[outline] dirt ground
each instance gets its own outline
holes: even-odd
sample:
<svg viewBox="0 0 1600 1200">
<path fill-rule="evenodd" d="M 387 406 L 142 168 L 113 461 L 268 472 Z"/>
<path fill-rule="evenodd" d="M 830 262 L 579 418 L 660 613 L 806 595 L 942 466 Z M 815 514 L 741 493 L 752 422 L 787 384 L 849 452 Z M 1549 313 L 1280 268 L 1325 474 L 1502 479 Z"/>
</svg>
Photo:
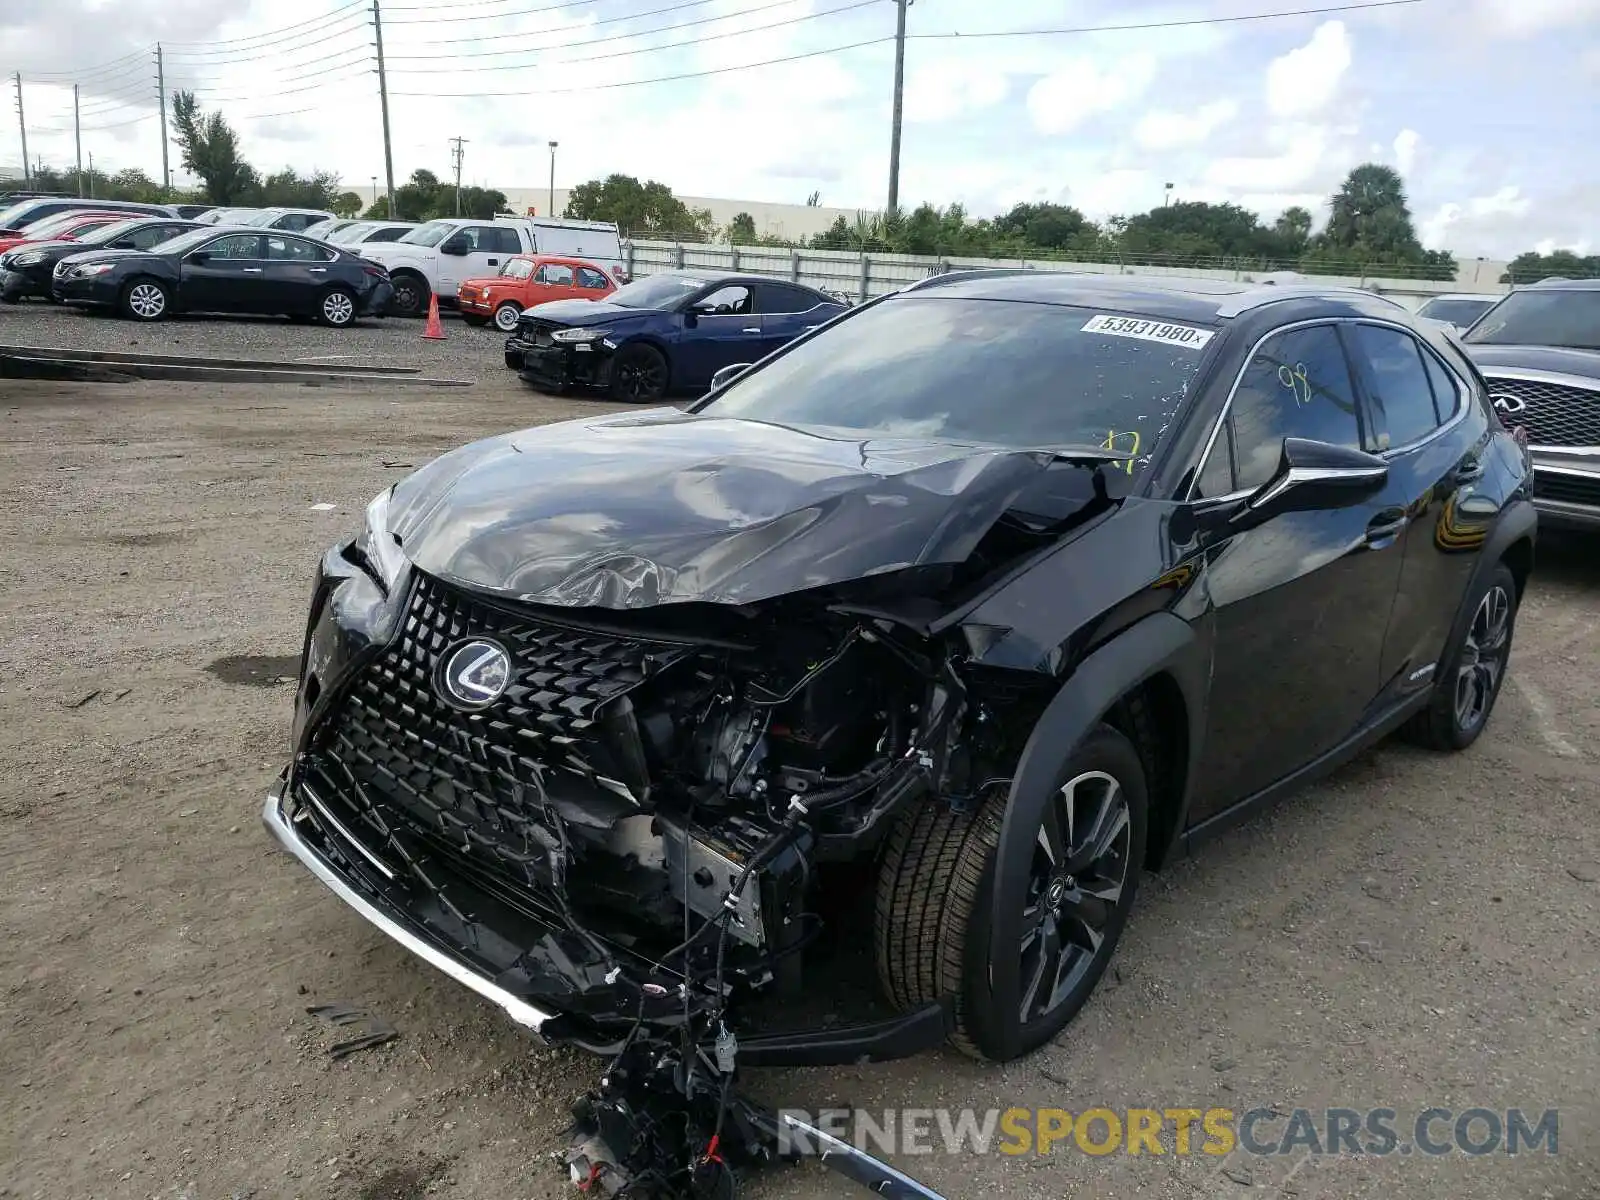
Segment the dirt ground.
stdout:
<svg viewBox="0 0 1600 1200">
<path fill-rule="evenodd" d="M 473 436 L 606 407 L 544 399 L 500 382 L 448 394 L 171 385 L 0 384 L 0 1129 L 0 1196 L 72 1197 L 539 1198 L 574 1193 L 555 1162 L 568 1103 L 594 1082 L 593 1059 L 534 1048 L 492 1009 L 374 933 L 271 844 L 257 821 L 263 794 L 286 752 L 294 667 L 316 555 L 359 521 L 365 501 L 399 472 Z M 1446 758 L 1388 744 L 1146 886 L 1112 975 L 1068 1034 L 1031 1060 L 992 1070 L 945 1052 L 887 1066 L 766 1077 L 758 1089 L 778 1104 L 941 1107 L 1354 1107 L 1561 1110 L 1558 1154 L 1301 1158 L 1126 1156 L 906 1156 L 899 1164 L 949 1196 L 1037 1197 L 1570 1199 L 1600 1196 L 1600 829 L 1600 541 L 1548 539 L 1520 622 L 1511 678 L 1489 732 L 1471 752 Z M 305 1010 L 335 1000 L 369 1006 L 402 1031 L 390 1044 L 336 1062 L 325 1052 L 336 1035 Z M 756 1197 L 864 1196 L 808 1167 L 756 1181 Z"/>
</svg>

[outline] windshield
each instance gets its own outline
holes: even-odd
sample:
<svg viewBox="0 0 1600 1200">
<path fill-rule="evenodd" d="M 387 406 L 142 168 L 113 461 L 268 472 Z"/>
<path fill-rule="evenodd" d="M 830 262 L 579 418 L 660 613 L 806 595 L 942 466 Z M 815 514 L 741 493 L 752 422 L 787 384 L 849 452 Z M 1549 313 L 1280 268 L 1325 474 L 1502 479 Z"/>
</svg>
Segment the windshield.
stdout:
<svg viewBox="0 0 1600 1200">
<path fill-rule="evenodd" d="M 251 223 L 249 219 L 255 215 L 258 210 L 243 208 L 230 208 L 219 210 L 213 219 L 213 223 L 220 225 L 238 225 Z M 209 218 L 212 214 L 206 214 Z"/>
<path fill-rule="evenodd" d="M 1020 447 L 1087 445 L 1131 452 L 1145 464 L 1182 403 L 1214 328 L 1048 304 L 910 296 L 866 308 L 734 383 L 701 411 L 713 415 L 886 436 L 922 437 Z"/>
<path fill-rule="evenodd" d="M 356 222 L 334 230 L 326 236 L 326 240 L 337 243 L 346 244 L 354 243 L 366 232 L 376 227 L 371 223 Z"/>
<path fill-rule="evenodd" d="M 223 235 L 220 230 L 208 227 L 181 234 L 159 244 L 159 250 L 163 253 L 182 254 L 199 245 Z"/>
<path fill-rule="evenodd" d="M 1496 302 L 1491 299 L 1468 299 L 1436 298 L 1425 304 L 1419 311 L 1418 315 L 1430 319 L 1447 322 L 1464 329 L 1471 324 Z"/>
<path fill-rule="evenodd" d="M 500 272 L 502 276 L 513 279 L 521 279 L 528 278 L 532 273 L 533 265 L 530 260 L 523 258 L 515 258 L 508 260 Z"/>
<path fill-rule="evenodd" d="M 131 229 L 143 223 L 144 218 L 129 220 L 119 220 L 91 231 L 78 239 L 79 244 L 92 245 L 101 245 L 115 240 Z"/>
<path fill-rule="evenodd" d="M 85 210 L 74 210 L 46 218 L 36 222 L 29 227 L 29 234 L 37 238 L 42 238 L 53 232 L 65 230 L 95 220 L 96 216 Z"/>
<path fill-rule="evenodd" d="M 453 223 L 445 221 L 433 221 L 424 224 L 399 239 L 399 242 L 430 247 L 435 246 L 451 233 L 455 227 Z"/>
<path fill-rule="evenodd" d="M 1592 289 L 1563 288 L 1557 289 L 1531 289 L 1512 292 L 1481 317 L 1463 338 L 1467 343 L 1494 345 L 1533 345 L 1600 350 L 1600 283 Z"/>
<path fill-rule="evenodd" d="M 0 228 L 16 228 L 18 221 L 29 207 L 36 203 L 36 200 L 24 200 L 0 211 Z"/>
<path fill-rule="evenodd" d="M 668 309 L 688 295 L 712 282 L 710 278 L 669 273 L 652 276 L 618 289 L 607 298 L 607 302 L 627 307 L 645 309 Z"/>
</svg>

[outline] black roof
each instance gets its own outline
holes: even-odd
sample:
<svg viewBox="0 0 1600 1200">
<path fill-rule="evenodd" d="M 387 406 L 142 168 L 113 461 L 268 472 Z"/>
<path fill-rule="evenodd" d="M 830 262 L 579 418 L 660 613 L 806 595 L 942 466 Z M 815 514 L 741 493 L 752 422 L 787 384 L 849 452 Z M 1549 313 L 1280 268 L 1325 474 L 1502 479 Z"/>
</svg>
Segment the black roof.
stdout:
<svg viewBox="0 0 1600 1200">
<path fill-rule="evenodd" d="M 1590 278 L 1547 277 L 1523 287 L 1550 290 L 1568 290 L 1583 291 L 1600 290 L 1600 279 Z"/>
<path fill-rule="evenodd" d="M 1304 280 L 1286 284 L 1268 284 L 1197 277 L 1142 275 L 1111 275 L 1076 272 L 1017 269 L 951 271 L 910 285 L 905 291 L 916 293 L 936 290 L 942 296 L 1049 303 L 1139 313 L 1159 318 L 1211 323 L 1266 304 L 1290 300 L 1326 300 L 1341 305 L 1403 311 L 1405 307 L 1368 290 Z"/>
</svg>

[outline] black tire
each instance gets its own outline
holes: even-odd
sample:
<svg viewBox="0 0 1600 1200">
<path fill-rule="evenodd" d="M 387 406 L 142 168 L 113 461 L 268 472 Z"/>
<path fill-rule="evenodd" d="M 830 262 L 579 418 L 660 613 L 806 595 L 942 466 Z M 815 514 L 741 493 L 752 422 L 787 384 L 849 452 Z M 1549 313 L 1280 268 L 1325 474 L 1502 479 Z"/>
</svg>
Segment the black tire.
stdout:
<svg viewBox="0 0 1600 1200">
<path fill-rule="evenodd" d="M 133 278 L 123 288 L 119 296 L 118 310 L 121 315 L 129 319 L 146 323 L 160 321 L 170 314 L 171 298 L 169 289 L 161 281 L 147 276 Z"/>
<path fill-rule="evenodd" d="M 470 327 L 477 328 L 484 328 L 487 324 L 489 319 L 479 316 L 465 313 L 461 313 L 461 318 L 464 324 Z"/>
<path fill-rule="evenodd" d="M 618 352 L 612 366 L 608 393 L 613 400 L 630 403 L 655 403 L 666 395 L 669 378 L 668 361 L 656 348 L 646 343 L 633 343 L 624 346 Z"/>
<path fill-rule="evenodd" d="M 1452 752 L 1463 750 L 1476 741 L 1487 725 L 1507 673 L 1519 600 L 1515 577 L 1506 563 L 1497 563 L 1470 599 L 1470 618 L 1439 665 L 1429 703 L 1400 730 L 1406 740 L 1429 749 Z"/>
<path fill-rule="evenodd" d="M 510 352 L 505 352 L 504 357 L 505 366 L 510 370 L 521 371 L 523 364 L 522 356 L 519 354 L 514 354 Z"/>
<path fill-rule="evenodd" d="M 1055 804 L 1072 803 L 1080 815 L 1093 783 L 1114 805 L 1113 794 L 1096 776 L 1116 781 L 1127 819 L 1113 840 L 1120 881 L 1108 905 L 1064 871 L 1048 877 L 1041 899 L 1053 898 L 1057 911 L 1038 903 L 1041 931 L 1047 919 L 1062 926 L 1054 911 L 1087 912 L 1092 900 L 1097 942 L 1076 915 L 1066 918 L 1096 946 L 1073 954 L 1065 988 L 1053 1004 L 1025 1019 L 1021 1010 L 1008 1016 L 994 1011 L 988 1000 L 988 963 L 996 863 L 1008 793 L 994 792 L 974 813 L 959 814 L 934 798 L 920 803 L 901 816 L 889 837 L 879 865 L 875 910 L 875 955 L 880 982 L 890 1001 L 905 1012 L 948 997 L 954 1000 L 953 1046 L 975 1058 L 1000 1061 L 1030 1053 L 1057 1036 L 1087 1001 L 1112 956 L 1134 899 L 1146 844 L 1148 795 L 1140 755 L 1126 737 L 1106 725 L 1093 731 L 1061 765 Z M 1036 943 L 1024 938 L 1022 987 L 1028 995 L 1030 952 L 1037 944 L 1039 969 L 1046 969 L 1049 937 L 1041 932 Z M 1069 783 L 1087 778 L 1068 801 L 1064 794 Z M 1036 846 L 1036 865 L 1050 865 Z M 1112 891 L 1096 871 L 1101 893 Z"/>
<path fill-rule="evenodd" d="M 335 328 L 347 328 L 354 323 L 358 311 L 356 299 L 346 287 L 335 286 L 326 290 L 318 299 L 315 320 L 322 325 Z"/>
<path fill-rule="evenodd" d="M 411 271 L 401 271 L 390 276 L 394 294 L 387 308 L 388 314 L 403 317 L 421 317 L 427 312 L 432 290 L 423 277 Z"/>
</svg>

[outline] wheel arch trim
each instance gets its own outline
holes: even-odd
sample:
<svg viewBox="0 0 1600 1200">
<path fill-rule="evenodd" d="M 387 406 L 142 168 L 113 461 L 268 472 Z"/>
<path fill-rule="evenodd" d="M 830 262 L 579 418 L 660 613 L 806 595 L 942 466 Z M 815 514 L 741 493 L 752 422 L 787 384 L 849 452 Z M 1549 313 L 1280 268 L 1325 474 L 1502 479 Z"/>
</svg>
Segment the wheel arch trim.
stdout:
<svg viewBox="0 0 1600 1200">
<path fill-rule="evenodd" d="M 1020 959 L 1021 918 L 1026 880 L 1025 866 L 1062 763 L 1123 697 L 1162 673 L 1173 678 L 1183 696 L 1188 722 L 1188 754 L 1174 837 L 1181 835 L 1203 732 L 1210 661 L 1198 630 L 1180 618 L 1165 612 L 1149 615 L 1086 657 L 1064 682 L 1035 725 L 1023 749 L 1009 795 L 995 856 L 988 969 L 988 1002 L 1001 1012 L 1016 1012 L 1021 996 Z M 1005 1059 L 1020 1053 L 1019 1045 L 1001 1046 Z M 1007 1041 L 1015 1035 L 1007 1022 Z"/>
</svg>

